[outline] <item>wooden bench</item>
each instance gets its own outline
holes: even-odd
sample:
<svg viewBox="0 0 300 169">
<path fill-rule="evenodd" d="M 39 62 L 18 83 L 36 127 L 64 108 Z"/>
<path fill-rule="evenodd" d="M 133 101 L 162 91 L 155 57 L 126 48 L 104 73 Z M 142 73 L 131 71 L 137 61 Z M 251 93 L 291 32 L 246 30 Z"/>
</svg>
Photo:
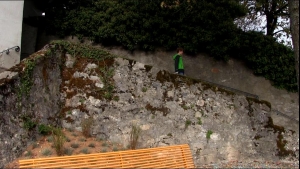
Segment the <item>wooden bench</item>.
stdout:
<svg viewBox="0 0 300 169">
<path fill-rule="evenodd" d="M 162 147 L 122 151 L 114 152 L 100 153 L 81 155 L 65 156 L 35 159 L 19 160 L 19 164 L 20 168 L 195 168 L 189 145 L 187 143 L 182 145 L 178 145 Z"/>
</svg>

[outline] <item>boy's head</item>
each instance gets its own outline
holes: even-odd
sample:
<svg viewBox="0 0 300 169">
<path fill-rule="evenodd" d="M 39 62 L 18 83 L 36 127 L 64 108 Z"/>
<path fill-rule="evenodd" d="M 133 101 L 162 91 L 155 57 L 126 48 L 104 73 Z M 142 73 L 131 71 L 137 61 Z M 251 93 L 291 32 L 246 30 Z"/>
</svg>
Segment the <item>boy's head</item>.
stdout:
<svg viewBox="0 0 300 169">
<path fill-rule="evenodd" d="M 177 47 L 177 53 L 181 55 L 183 54 L 183 48 L 179 47 L 178 49 Z"/>
</svg>

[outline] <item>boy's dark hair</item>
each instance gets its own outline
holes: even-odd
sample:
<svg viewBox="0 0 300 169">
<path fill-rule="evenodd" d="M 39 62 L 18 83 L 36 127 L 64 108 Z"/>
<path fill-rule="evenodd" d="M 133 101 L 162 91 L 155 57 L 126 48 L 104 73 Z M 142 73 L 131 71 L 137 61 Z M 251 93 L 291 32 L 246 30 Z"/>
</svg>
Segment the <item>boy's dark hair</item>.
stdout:
<svg viewBox="0 0 300 169">
<path fill-rule="evenodd" d="M 177 49 L 177 54 L 179 51 L 183 51 L 183 48 L 179 47 Z"/>
</svg>

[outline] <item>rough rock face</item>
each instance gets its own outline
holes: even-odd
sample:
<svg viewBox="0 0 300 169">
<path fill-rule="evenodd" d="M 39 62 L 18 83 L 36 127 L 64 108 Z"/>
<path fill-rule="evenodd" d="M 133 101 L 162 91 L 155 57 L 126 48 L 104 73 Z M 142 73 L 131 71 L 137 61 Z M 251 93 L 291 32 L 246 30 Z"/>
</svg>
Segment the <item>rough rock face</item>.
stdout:
<svg viewBox="0 0 300 169">
<path fill-rule="evenodd" d="M 44 124 L 59 125 L 60 121 L 57 117 L 59 114 L 61 108 L 59 104 L 60 94 L 60 85 L 61 81 L 60 76 L 60 70 L 59 66 L 61 61 L 59 54 L 49 58 L 44 58 L 42 53 L 36 53 L 31 57 L 11 69 L 0 74 L 0 169 L 5 164 L 13 160 L 22 154 L 29 142 L 35 139 L 37 135 L 37 131 L 36 127 L 39 124 Z M 23 76 L 28 73 L 24 72 L 25 62 L 29 62 L 35 60 L 35 64 L 32 75 L 30 82 Z M 28 97 L 24 93 L 28 88 Z M 32 83 L 32 87 L 29 87 L 28 83 Z M 23 96 L 19 98 L 19 97 L 23 92 Z"/>
<path fill-rule="evenodd" d="M 128 60 L 117 58 L 111 66 L 114 71 L 113 80 L 115 88 L 113 94 L 116 99 L 108 100 L 85 95 L 90 92 L 90 88 L 87 92 L 78 93 L 65 101 L 65 106 L 69 107 L 69 113 L 66 113 L 65 119 L 62 123 L 63 127 L 81 130 L 81 121 L 85 118 L 92 117 L 95 123 L 92 127 L 92 135 L 98 137 L 116 142 L 121 142 L 125 147 L 130 144 L 130 133 L 132 124 L 138 125 L 142 130 L 138 146 L 141 148 L 163 146 L 188 143 L 191 147 L 194 159 L 196 165 L 213 163 L 217 163 L 226 160 L 246 160 L 253 159 L 278 160 L 281 156 L 292 157 L 296 156 L 292 149 L 297 147 L 297 140 L 298 136 L 291 131 L 285 131 L 283 127 L 279 127 L 274 126 L 270 117 L 270 107 L 265 103 L 256 100 L 217 89 L 216 88 L 189 78 L 171 74 L 165 71 Z M 93 78 L 98 80 L 91 83 L 92 88 L 97 88 L 97 83 L 103 84 L 99 79 L 93 77 L 99 77 L 92 69 L 100 69 L 96 67 L 89 69 L 88 63 L 86 68 L 82 68 L 83 72 L 74 74 L 73 78 L 91 79 Z M 278 143 L 288 138 L 290 139 L 289 148 L 285 149 L 278 147 Z M 94 73 L 88 73 L 83 70 L 89 70 Z M 208 137 L 210 130 L 213 133 Z M 81 110 L 77 108 L 80 104 Z M 77 74 L 82 74 L 82 76 L 77 76 Z M 280 133 L 283 132 L 284 136 Z"/>
<path fill-rule="evenodd" d="M 122 143 L 126 148 L 130 143 L 131 126 L 136 125 L 142 130 L 138 142 L 138 148 L 155 147 L 189 143 L 196 166 L 233 160 L 263 159 L 272 161 L 281 159 L 288 160 L 299 157 L 299 133 L 273 124 L 270 114 L 270 105 L 266 102 L 253 99 L 221 89 L 191 78 L 172 74 L 166 71 L 140 63 L 122 58 L 108 59 L 100 61 L 74 57 L 68 54 L 57 53 L 55 58 L 48 58 L 36 64 L 33 75 L 33 85 L 30 91 L 30 98 L 22 100 L 21 114 L 15 105 L 17 97 L 12 91 L 13 87 L 19 84 L 18 75 L 14 76 L 15 81 L 2 84 L 0 91 L 1 114 L 0 119 L 1 123 L 0 134 L 1 138 L 0 147 L 1 166 L 15 158 L 24 150 L 24 146 L 35 137 L 37 129 L 29 130 L 24 129 L 22 115 L 29 113 L 30 117 L 39 124 L 51 124 L 83 131 L 82 123 L 85 119 L 92 118 L 94 122 L 91 128 L 91 134 L 96 137 Z"/>
</svg>

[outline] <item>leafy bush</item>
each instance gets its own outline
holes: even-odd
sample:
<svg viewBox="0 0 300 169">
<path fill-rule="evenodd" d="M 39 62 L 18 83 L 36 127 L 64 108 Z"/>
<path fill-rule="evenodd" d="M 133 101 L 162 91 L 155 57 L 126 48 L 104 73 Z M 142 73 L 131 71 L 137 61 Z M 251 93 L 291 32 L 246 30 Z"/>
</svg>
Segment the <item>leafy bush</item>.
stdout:
<svg viewBox="0 0 300 169">
<path fill-rule="evenodd" d="M 273 85 L 279 88 L 283 88 L 289 91 L 297 91 L 296 75 L 295 70 L 295 61 L 292 50 L 278 43 L 271 37 L 266 36 L 258 32 L 243 32 L 235 26 L 233 22 L 235 18 L 240 17 L 246 14 L 246 9 L 239 4 L 237 0 L 212 0 L 190 1 L 186 0 L 182 1 L 169 1 L 153 0 L 149 1 L 143 0 L 136 1 L 104 0 L 100 0 L 90 1 L 86 0 L 66 3 L 65 1 L 57 2 L 55 8 L 50 6 L 46 9 L 48 33 L 64 36 L 72 35 L 81 38 L 86 37 L 97 43 L 101 43 L 104 45 L 120 45 L 129 50 L 141 49 L 146 51 L 158 49 L 173 50 L 179 46 L 183 47 L 188 54 L 206 53 L 217 59 L 226 61 L 233 57 L 246 62 L 256 75 L 262 76 L 274 83 Z M 91 56 L 97 58 L 101 55 L 106 55 L 105 52 L 100 53 L 93 50 L 87 51 L 88 48 L 77 50 L 73 50 L 74 46 L 68 46 L 67 52 L 71 54 L 77 53 L 90 53 Z M 104 94 L 105 98 L 112 98 L 113 86 L 106 84 L 107 90 Z"/>
<path fill-rule="evenodd" d="M 47 135 L 51 133 L 52 129 L 51 126 L 46 125 L 44 124 L 40 124 L 38 127 L 38 132 L 43 135 Z"/>
<path fill-rule="evenodd" d="M 30 117 L 26 116 L 24 116 L 22 117 L 23 121 L 23 127 L 28 130 L 31 130 L 35 128 L 36 126 L 36 122 L 32 121 Z"/>
</svg>

